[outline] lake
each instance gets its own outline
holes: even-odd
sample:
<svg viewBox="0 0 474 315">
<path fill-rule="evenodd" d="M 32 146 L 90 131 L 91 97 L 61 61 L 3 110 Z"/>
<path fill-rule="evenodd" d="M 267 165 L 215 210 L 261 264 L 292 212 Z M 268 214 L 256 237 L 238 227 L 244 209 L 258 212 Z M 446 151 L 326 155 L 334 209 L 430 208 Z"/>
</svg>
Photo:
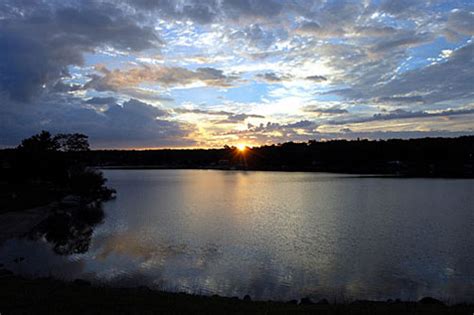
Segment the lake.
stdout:
<svg viewBox="0 0 474 315">
<path fill-rule="evenodd" d="M 51 275 L 63 279 L 83 278 L 98 283 L 120 286 L 148 286 L 161 289 L 211 295 L 238 296 L 251 295 L 253 299 L 290 300 L 308 296 L 316 300 L 324 297 L 330 300 L 344 301 L 356 299 L 395 299 L 414 300 L 428 295 L 450 302 L 474 301 L 474 181 L 454 179 L 412 179 L 354 176 L 350 175 L 317 173 L 220 171 L 212 170 L 104 170 L 109 186 L 117 190 L 117 198 L 103 205 L 104 217 L 99 224 L 83 224 L 68 232 L 67 240 L 59 240 L 52 235 L 45 237 L 12 239 L 0 244 L 0 263 L 17 273 L 29 276 Z M 24 257 L 23 261 L 14 260 L 18 257 Z"/>
</svg>

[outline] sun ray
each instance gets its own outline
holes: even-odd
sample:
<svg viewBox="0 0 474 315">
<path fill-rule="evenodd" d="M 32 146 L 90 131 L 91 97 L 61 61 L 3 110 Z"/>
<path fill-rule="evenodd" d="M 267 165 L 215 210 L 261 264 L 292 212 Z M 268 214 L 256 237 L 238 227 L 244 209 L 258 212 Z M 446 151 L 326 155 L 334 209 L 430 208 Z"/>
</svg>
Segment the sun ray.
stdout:
<svg viewBox="0 0 474 315">
<path fill-rule="evenodd" d="M 245 144 L 241 143 L 240 143 L 236 145 L 237 149 L 241 152 L 242 152 L 246 151 L 247 147 Z"/>
</svg>

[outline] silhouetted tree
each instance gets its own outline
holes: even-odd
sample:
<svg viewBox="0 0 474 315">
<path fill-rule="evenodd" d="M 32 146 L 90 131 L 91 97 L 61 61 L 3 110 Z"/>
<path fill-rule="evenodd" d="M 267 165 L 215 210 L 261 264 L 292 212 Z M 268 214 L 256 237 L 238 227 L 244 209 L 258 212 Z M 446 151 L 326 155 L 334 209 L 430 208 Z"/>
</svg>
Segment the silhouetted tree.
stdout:
<svg viewBox="0 0 474 315">
<path fill-rule="evenodd" d="M 237 152 L 235 147 L 225 146 L 221 149 L 163 150 L 130 151 L 122 150 L 96 150 L 83 153 L 83 157 L 88 165 L 109 166 L 141 166 L 146 165 L 167 168 L 230 168 L 256 170 L 280 170 L 317 171 L 368 174 L 392 174 L 418 176 L 474 177 L 474 136 L 464 136 L 456 138 L 435 138 L 376 140 L 370 141 L 365 139 L 353 140 L 310 141 L 301 143 L 293 142 L 255 147 L 243 153 Z"/>
<path fill-rule="evenodd" d="M 60 144 L 56 138 L 51 136 L 50 132 L 42 130 L 41 133 L 34 135 L 29 138 L 22 140 L 21 144 L 18 147 L 19 150 L 32 153 L 36 153 L 56 151 L 60 148 Z"/>
<path fill-rule="evenodd" d="M 60 150 L 66 152 L 76 152 L 89 151 L 88 136 L 78 133 L 71 134 L 58 134 L 53 138 L 58 142 Z"/>
<path fill-rule="evenodd" d="M 0 158 L 1 165 L 8 165 L 8 168 L 0 172 L 0 184 L 4 185 L 2 197 L 0 199 L 0 212 L 24 209 L 47 204 L 59 200 L 67 195 L 74 195 L 79 196 L 82 202 L 87 203 L 91 201 L 105 200 L 112 197 L 114 191 L 109 189 L 105 185 L 105 179 L 100 172 L 88 167 L 84 158 L 84 153 L 90 150 L 86 135 L 80 134 L 61 134 L 54 136 L 45 130 L 38 134 L 23 140 L 16 150 L 7 151 L 9 155 Z"/>
</svg>

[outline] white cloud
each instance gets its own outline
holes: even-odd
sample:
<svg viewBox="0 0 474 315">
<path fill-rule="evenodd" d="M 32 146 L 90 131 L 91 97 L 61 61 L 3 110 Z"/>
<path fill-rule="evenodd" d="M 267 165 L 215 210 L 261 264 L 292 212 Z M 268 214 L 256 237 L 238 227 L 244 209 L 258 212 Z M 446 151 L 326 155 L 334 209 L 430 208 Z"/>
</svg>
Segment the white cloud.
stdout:
<svg viewBox="0 0 474 315">
<path fill-rule="evenodd" d="M 142 145 L 147 134 L 157 138 L 161 129 L 170 145 L 177 142 L 175 135 L 193 136 L 197 143 L 216 144 L 231 137 L 245 137 L 250 141 L 281 141 L 323 136 L 332 137 L 368 133 L 385 136 L 384 128 L 394 134 L 408 135 L 410 131 L 431 132 L 469 130 L 464 115 L 430 115 L 436 112 L 466 109 L 473 100 L 473 14 L 472 9 L 462 1 L 345 1 L 341 0 L 313 1 L 206 0 L 120 0 L 40 2 L 4 0 L 0 5 L 0 87 L 3 121 L 11 130 L 1 131 L 4 144 L 41 125 L 59 129 L 73 126 L 113 142 L 114 132 L 105 137 L 103 124 L 116 131 L 119 121 Z M 143 105 L 126 103 L 131 97 L 170 114 L 150 123 Z M 281 127 L 265 131 L 246 127 L 247 122 L 257 127 L 264 121 Z M 329 123 L 335 117 L 353 122 L 357 127 L 336 126 Z M 96 104 L 80 102 L 90 98 L 109 97 L 106 103 Z M 318 126 L 310 130 L 294 123 L 306 121 Z M 140 126 L 124 119 L 127 114 L 142 122 Z M 110 111 L 110 96 L 121 104 Z M 374 114 L 385 114 L 384 119 L 374 119 Z M 33 128 L 25 127 L 13 121 L 22 121 Z M 73 122 L 73 112 L 82 118 Z M 183 104 L 194 104 L 186 110 Z M 429 130 L 427 120 L 434 124 Z"/>
</svg>

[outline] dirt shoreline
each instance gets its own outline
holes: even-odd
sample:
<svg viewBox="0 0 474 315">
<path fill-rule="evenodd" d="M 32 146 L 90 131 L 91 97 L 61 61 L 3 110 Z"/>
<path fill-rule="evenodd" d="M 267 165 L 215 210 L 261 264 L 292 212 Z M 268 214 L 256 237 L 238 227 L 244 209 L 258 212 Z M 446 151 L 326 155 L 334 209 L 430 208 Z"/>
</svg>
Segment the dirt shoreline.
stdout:
<svg viewBox="0 0 474 315">
<path fill-rule="evenodd" d="M 4 242 L 9 239 L 22 237 L 30 231 L 47 217 L 59 204 L 58 202 L 54 202 L 47 205 L 24 210 L 14 211 L 7 212 L 0 214 L 0 246 Z"/>
<path fill-rule="evenodd" d="M 0 313 L 5 314 L 143 314 L 250 314 L 390 314 L 472 314 L 474 310 L 474 305 L 461 304 L 448 306 L 437 300 L 429 298 L 425 298 L 417 302 L 387 301 L 383 302 L 369 301 L 357 301 L 345 304 L 330 304 L 325 300 L 315 303 L 307 299 L 286 302 L 268 301 L 252 301 L 250 297 L 240 299 L 233 297 L 203 296 L 180 293 L 173 293 L 151 290 L 145 287 L 133 288 L 119 288 L 92 286 L 89 282 L 82 280 L 66 282 L 50 278 L 28 279 L 14 275 L 6 270 L 0 270 Z"/>
</svg>

